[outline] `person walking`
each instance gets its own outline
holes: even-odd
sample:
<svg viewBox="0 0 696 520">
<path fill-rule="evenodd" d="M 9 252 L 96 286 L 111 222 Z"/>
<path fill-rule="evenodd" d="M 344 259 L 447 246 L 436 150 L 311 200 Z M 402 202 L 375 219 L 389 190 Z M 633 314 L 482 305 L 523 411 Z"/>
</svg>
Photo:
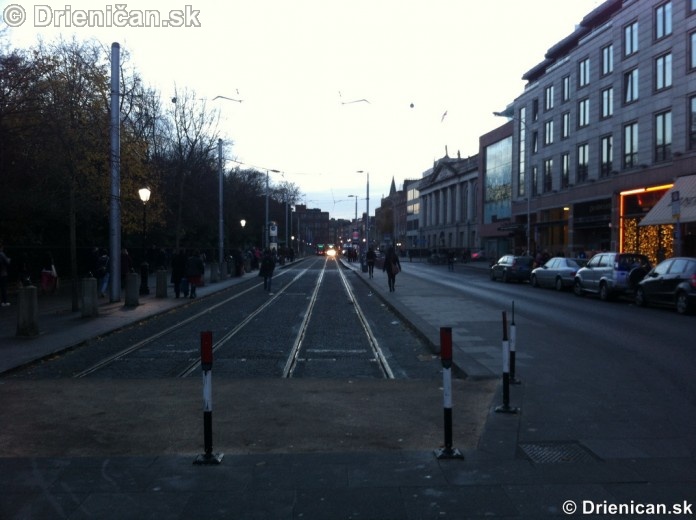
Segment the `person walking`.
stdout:
<svg viewBox="0 0 696 520">
<path fill-rule="evenodd" d="M 395 292 L 395 285 L 396 275 L 401 271 L 401 267 L 399 259 L 397 255 L 393 246 L 391 246 L 388 250 L 386 255 L 384 265 L 382 270 L 387 272 L 389 288 L 390 292 Z"/>
<path fill-rule="evenodd" d="M 187 259 L 186 268 L 186 277 L 189 281 L 190 289 L 189 297 L 193 299 L 196 297 L 196 288 L 202 285 L 202 278 L 204 274 L 205 267 L 199 251 L 197 250 Z"/>
<path fill-rule="evenodd" d="M 183 286 L 182 281 L 185 277 L 186 272 L 187 258 L 184 249 L 180 249 L 172 260 L 172 271 L 170 280 L 174 287 L 175 298 L 179 298 L 181 294 Z M 188 297 L 188 290 L 184 290 L 184 297 Z"/>
<path fill-rule="evenodd" d="M 268 291 L 269 295 L 273 295 L 272 288 L 272 278 L 275 267 L 275 261 L 272 252 L 268 249 L 266 249 L 260 263 L 259 276 L 263 277 L 264 281 L 264 290 Z"/>
<path fill-rule="evenodd" d="M 4 246 L 2 242 L 0 242 L 0 295 L 1 301 L 0 305 L 4 307 L 10 306 L 8 299 L 7 287 L 8 283 L 9 273 L 9 267 L 12 260 L 4 253 Z"/>
<path fill-rule="evenodd" d="M 366 262 L 367 262 L 369 278 L 372 279 L 373 277 L 374 269 L 376 258 L 376 254 L 373 248 L 371 246 L 366 254 Z"/>
</svg>

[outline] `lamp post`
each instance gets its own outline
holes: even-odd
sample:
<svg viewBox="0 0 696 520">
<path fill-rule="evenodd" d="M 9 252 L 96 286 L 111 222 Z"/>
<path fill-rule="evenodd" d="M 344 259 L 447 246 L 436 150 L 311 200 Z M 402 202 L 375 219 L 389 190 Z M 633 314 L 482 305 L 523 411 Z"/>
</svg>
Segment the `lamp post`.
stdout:
<svg viewBox="0 0 696 520">
<path fill-rule="evenodd" d="M 370 219 L 369 202 L 369 172 L 365 172 L 362 170 L 358 170 L 357 173 L 366 173 L 366 225 L 365 229 L 366 229 L 365 235 L 366 241 L 366 246 L 369 250 L 370 245 L 369 236 Z"/>
<path fill-rule="evenodd" d="M 218 240 L 219 252 L 218 254 L 220 279 L 227 270 L 223 270 L 224 254 L 224 227 L 223 204 L 223 168 L 222 145 L 222 139 L 218 139 L 218 162 L 219 184 L 219 229 Z"/>
<path fill-rule="evenodd" d="M 524 127 L 524 142 L 520 141 L 524 146 L 525 181 L 525 188 L 527 201 L 526 218 L 527 222 L 526 229 L 526 239 L 527 243 L 526 250 L 526 254 L 531 255 L 531 207 L 532 185 L 532 170 L 531 165 L 528 160 L 529 155 L 528 151 L 527 136 L 529 132 L 529 128 L 525 120 L 517 117 L 513 114 L 511 110 L 506 109 L 504 112 L 493 112 L 493 115 L 497 117 L 504 117 L 508 119 L 518 121 L 519 124 Z M 518 164 L 518 173 L 519 171 L 519 162 Z"/>
<path fill-rule="evenodd" d="M 142 233 L 143 237 L 142 242 L 142 252 L 141 275 L 141 283 L 139 291 L 140 295 L 145 295 L 149 294 L 148 280 L 149 272 L 149 265 L 146 258 L 146 207 L 151 195 L 151 190 L 147 187 L 142 187 L 138 192 L 140 198 L 143 204 L 143 229 Z"/>
<path fill-rule="evenodd" d="M 265 223 L 263 237 L 263 249 L 267 249 L 269 246 L 269 173 L 272 172 L 276 173 L 280 173 L 280 170 L 271 169 L 267 169 L 266 185 L 265 202 Z"/>
</svg>

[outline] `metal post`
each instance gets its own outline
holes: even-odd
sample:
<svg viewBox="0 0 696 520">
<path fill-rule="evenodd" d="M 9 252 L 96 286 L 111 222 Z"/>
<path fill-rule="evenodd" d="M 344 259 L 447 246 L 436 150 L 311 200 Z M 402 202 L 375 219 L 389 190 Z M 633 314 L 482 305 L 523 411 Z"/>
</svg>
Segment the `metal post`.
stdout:
<svg viewBox="0 0 696 520">
<path fill-rule="evenodd" d="M 451 374 L 452 364 L 452 331 L 451 327 L 440 327 L 440 333 L 441 359 L 443 370 L 443 393 L 444 415 L 444 429 L 445 443 L 444 447 L 435 451 L 436 458 L 441 459 L 464 459 L 463 454 L 457 449 L 452 448 L 452 378 Z"/>
<path fill-rule="evenodd" d="M 200 455 L 195 459 L 194 464 L 199 465 L 204 464 L 208 465 L 221 463 L 224 454 L 212 454 L 212 376 L 213 348 L 212 331 L 205 331 L 201 333 L 201 365 L 203 372 L 203 390 L 204 412 L 204 454 Z"/>
<path fill-rule="evenodd" d="M 218 139 L 218 159 L 219 181 L 219 233 L 218 237 L 219 247 L 219 252 L 218 257 L 220 273 L 220 278 L 222 280 L 224 271 L 222 266 L 224 261 L 224 227 L 223 204 L 223 168 L 222 145 L 222 139 Z"/>
<path fill-rule="evenodd" d="M 521 384 L 520 380 L 516 378 L 516 336 L 515 313 L 515 304 L 513 300 L 512 305 L 512 318 L 510 328 L 510 384 L 515 384 L 513 385 Z"/>
<path fill-rule="evenodd" d="M 510 354 L 507 327 L 507 319 L 506 312 L 503 310 L 503 339 L 502 343 L 503 373 L 503 404 L 495 409 L 495 413 L 502 413 L 515 414 L 518 410 L 509 405 L 510 399 L 509 389 L 510 381 Z"/>
<path fill-rule="evenodd" d="M 110 159 L 111 175 L 110 198 L 110 227 L 109 231 L 110 239 L 110 275 L 111 285 L 109 293 L 111 302 L 119 301 L 121 296 L 121 209 L 120 186 L 120 101 L 119 97 L 120 79 L 120 43 L 113 42 L 111 48 L 111 88 L 110 121 Z"/>
</svg>

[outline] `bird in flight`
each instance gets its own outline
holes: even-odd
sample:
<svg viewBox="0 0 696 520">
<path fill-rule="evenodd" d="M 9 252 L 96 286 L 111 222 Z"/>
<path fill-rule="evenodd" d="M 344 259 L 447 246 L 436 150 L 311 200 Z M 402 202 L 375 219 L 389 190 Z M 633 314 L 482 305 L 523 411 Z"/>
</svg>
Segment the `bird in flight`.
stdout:
<svg viewBox="0 0 696 520">
<path fill-rule="evenodd" d="M 339 90 L 339 97 L 341 100 L 341 104 L 344 105 L 358 103 L 366 103 L 370 104 L 369 100 L 365 99 L 365 98 L 353 100 L 351 101 L 343 101 L 342 96 L 342 94 Z"/>
</svg>

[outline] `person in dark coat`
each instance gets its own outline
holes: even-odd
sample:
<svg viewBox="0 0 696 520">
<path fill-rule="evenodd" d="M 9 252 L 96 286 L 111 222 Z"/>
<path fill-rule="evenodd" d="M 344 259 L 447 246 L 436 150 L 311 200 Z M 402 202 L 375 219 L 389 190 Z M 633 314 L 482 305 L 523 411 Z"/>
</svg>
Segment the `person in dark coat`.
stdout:
<svg viewBox="0 0 696 520">
<path fill-rule="evenodd" d="M 185 277 L 186 271 L 187 258 L 184 250 L 180 249 L 172 260 L 172 271 L 170 280 L 174 287 L 175 298 L 180 298 L 182 287 L 182 279 Z M 184 294 L 185 298 L 188 294 Z"/>
<path fill-rule="evenodd" d="M 384 263 L 383 270 L 387 272 L 389 288 L 390 292 L 395 292 L 395 285 L 396 275 L 400 272 L 401 268 L 400 262 L 398 256 L 395 251 L 394 247 L 392 245 L 387 252 Z"/>
<path fill-rule="evenodd" d="M 190 286 L 190 298 L 196 298 L 196 290 L 197 286 L 201 286 L 203 281 L 203 276 L 205 267 L 199 251 L 196 250 L 187 260 L 186 265 L 186 278 L 188 279 Z"/>
<path fill-rule="evenodd" d="M 272 278 L 276 263 L 275 262 L 274 255 L 270 249 L 266 249 L 261 260 L 260 265 L 259 276 L 263 277 L 264 281 L 264 290 L 268 290 L 269 295 L 273 295 L 272 288 Z"/>
<path fill-rule="evenodd" d="M 376 258 L 376 254 L 373 248 L 374 247 L 370 247 L 366 254 L 366 261 L 368 269 L 369 278 L 373 278 L 374 269 Z"/>
</svg>

